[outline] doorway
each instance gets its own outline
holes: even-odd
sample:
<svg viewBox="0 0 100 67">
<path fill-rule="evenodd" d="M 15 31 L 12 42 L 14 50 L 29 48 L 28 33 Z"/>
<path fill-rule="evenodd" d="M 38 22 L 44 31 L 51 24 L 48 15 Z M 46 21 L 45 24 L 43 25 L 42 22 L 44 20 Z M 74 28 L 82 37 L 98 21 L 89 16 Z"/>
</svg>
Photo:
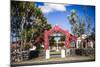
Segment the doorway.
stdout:
<svg viewBox="0 0 100 67">
<path fill-rule="evenodd" d="M 64 49 L 64 51 L 66 47 L 65 46 L 65 35 L 61 33 L 57 32 L 55 32 L 53 33 L 48 36 L 49 41 L 48 44 L 49 42 L 50 55 L 51 58 L 61 58 L 61 50 Z"/>
</svg>

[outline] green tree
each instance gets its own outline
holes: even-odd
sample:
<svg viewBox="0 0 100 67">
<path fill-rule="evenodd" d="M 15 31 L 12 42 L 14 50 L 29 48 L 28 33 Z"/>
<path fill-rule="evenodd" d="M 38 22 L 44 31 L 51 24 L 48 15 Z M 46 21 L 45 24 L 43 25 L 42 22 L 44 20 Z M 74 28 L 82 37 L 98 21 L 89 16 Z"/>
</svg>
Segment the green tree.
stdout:
<svg viewBox="0 0 100 67">
<path fill-rule="evenodd" d="M 21 40 L 21 46 L 22 44 L 21 48 L 23 48 L 23 45 L 27 44 L 26 43 L 31 41 L 31 40 L 35 41 L 36 39 L 37 38 L 43 34 L 45 30 L 49 30 L 51 27 L 51 25 L 47 23 L 47 21 L 45 17 L 43 15 L 40 9 L 36 7 L 35 6 L 33 2 L 29 2 L 15 1 L 11 1 L 11 35 L 12 33 L 11 37 L 12 35 L 12 39 L 14 34 L 16 34 L 16 38 L 19 40 Z"/>
<path fill-rule="evenodd" d="M 93 27 L 92 30 L 90 37 L 91 39 L 95 41 L 95 27 Z"/>
<path fill-rule="evenodd" d="M 73 34 L 78 37 L 82 35 L 83 34 L 87 34 L 88 31 L 89 33 L 90 27 L 89 18 L 85 17 L 86 18 L 79 18 L 79 16 L 78 16 L 76 11 L 74 9 L 70 11 L 70 16 L 69 14 L 68 19 L 71 25 L 71 29 Z M 84 14 L 86 14 L 85 12 Z M 86 23 L 87 23 L 87 24 L 86 25 Z M 87 29 L 88 29 L 88 30 L 87 31 Z"/>
<path fill-rule="evenodd" d="M 56 41 L 55 40 L 54 38 L 56 37 L 52 36 L 50 37 L 49 38 L 49 45 L 51 46 L 55 46 Z"/>
</svg>

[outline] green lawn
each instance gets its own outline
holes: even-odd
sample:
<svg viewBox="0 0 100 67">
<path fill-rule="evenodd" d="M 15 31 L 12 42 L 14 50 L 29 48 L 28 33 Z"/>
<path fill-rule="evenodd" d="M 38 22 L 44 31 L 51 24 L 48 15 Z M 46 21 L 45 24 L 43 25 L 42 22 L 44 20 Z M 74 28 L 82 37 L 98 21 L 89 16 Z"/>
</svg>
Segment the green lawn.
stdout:
<svg viewBox="0 0 100 67">
<path fill-rule="evenodd" d="M 51 54 L 61 54 L 61 52 L 59 50 L 58 52 L 56 51 L 52 52 L 49 53 Z"/>
</svg>

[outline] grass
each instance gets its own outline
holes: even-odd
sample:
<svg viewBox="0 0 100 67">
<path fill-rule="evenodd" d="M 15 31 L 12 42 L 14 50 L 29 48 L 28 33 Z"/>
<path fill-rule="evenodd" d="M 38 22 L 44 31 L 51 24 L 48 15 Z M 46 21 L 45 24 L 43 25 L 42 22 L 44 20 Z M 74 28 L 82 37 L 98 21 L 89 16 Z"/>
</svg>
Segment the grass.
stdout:
<svg viewBox="0 0 100 67">
<path fill-rule="evenodd" d="M 50 52 L 50 54 L 61 54 L 61 52 L 55 52 L 57 51 L 53 52 Z"/>
</svg>

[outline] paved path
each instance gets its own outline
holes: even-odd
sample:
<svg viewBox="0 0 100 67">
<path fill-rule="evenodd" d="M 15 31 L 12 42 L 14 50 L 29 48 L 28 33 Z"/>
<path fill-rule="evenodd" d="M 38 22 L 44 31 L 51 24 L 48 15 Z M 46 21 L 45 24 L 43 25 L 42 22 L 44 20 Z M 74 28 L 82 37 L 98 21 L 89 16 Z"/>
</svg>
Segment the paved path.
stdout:
<svg viewBox="0 0 100 67">
<path fill-rule="evenodd" d="M 55 57 L 51 57 L 51 58 L 46 60 L 45 57 L 40 57 L 26 61 L 14 63 L 10 64 L 13 65 L 14 67 L 14 65 L 18 66 L 23 65 L 36 65 L 40 64 L 38 65 L 43 64 L 57 63 L 66 63 L 75 62 L 79 62 L 90 61 L 94 61 L 95 59 L 95 57 L 93 56 L 67 56 L 66 58 L 62 58 L 58 57 L 57 58 Z"/>
</svg>

